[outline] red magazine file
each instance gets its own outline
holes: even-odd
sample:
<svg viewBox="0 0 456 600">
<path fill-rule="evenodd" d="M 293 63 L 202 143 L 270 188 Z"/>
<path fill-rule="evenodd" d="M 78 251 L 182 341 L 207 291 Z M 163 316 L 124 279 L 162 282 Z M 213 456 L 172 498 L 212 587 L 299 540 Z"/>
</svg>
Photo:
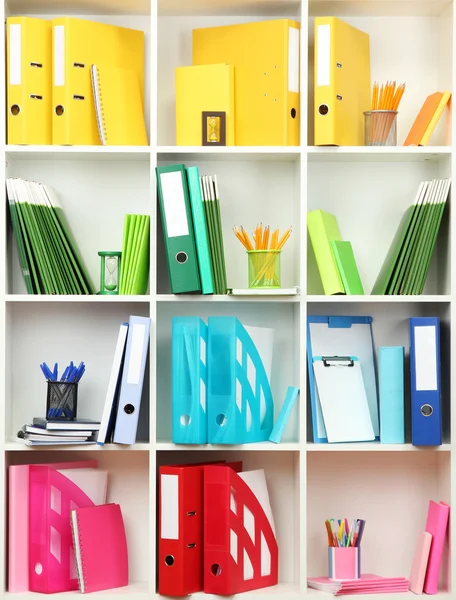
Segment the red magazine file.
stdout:
<svg viewBox="0 0 456 600">
<path fill-rule="evenodd" d="M 204 471 L 204 592 L 219 595 L 231 595 L 278 584 L 278 548 L 274 533 L 267 517 L 260 503 L 250 488 L 233 470 L 223 466 L 205 466 Z M 270 572 L 266 575 L 261 574 L 261 560 L 262 538 L 268 549 L 270 556 Z M 245 507 L 249 510 L 254 520 L 254 541 L 250 536 L 243 523 Z M 244 563 L 247 554 L 253 570 L 253 577 L 246 579 L 244 573 Z M 235 560 L 231 554 L 231 544 L 235 535 L 236 541 L 237 555 Z M 235 501 L 232 506 L 231 499 L 232 493 Z"/>
<path fill-rule="evenodd" d="M 78 590 L 78 584 L 70 518 L 71 509 L 94 506 L 93 502 L 79 487 L 62 474 L 52 468 L 43 466 L 31 465 L 29 469 L 29 519 L 29 580 L 30 592 L 52 593 Z"/>
<path fill-rule="evenodd" d="M 159 549 L 158 590 L 160 595 L 171 596 L 183 596 L 193 593 L 203 591 L 203 470 L 206 463 L 196 464 L 164 466 L 159 467 L 160 484 L 159 507 Z M 233 470 L 242 471 L 242 461 L 228 464 Z"/>
</svg>

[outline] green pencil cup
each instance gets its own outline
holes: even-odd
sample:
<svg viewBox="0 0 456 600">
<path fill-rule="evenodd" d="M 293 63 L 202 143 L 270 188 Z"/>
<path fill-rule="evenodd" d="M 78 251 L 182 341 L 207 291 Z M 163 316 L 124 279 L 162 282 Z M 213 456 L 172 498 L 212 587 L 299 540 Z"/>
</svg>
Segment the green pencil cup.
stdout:
<svg viewBox="0 0 456 600">
<path fill-rule="evenodd" d="M 281 279 L 280 260 L 281 250 L 256 250 L 252 251 L 248 251 L 248 274 L 249 288 L 265 288 L 272 289 L 281 287 Z"/>
</svg>

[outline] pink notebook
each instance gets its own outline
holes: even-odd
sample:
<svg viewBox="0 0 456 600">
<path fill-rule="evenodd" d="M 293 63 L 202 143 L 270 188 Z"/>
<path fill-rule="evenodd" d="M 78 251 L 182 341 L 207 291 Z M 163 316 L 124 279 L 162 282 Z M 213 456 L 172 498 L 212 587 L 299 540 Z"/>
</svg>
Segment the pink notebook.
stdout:
<svg viewBox="0 0 456 600">
<path fill-rule="evenodd" d="M 8 519 L 9 532 L 8 539 L 8 591 L 16 593 L 29 591 L 29 465 L 11 465 L 8 471 L 9 476 L 8 487 L 9 514 Z M 93 460 L 86 461 L 53 463 L 45 465 L 56 469 L 98 468 L 97 461 Z"/>
<path fill-rule="evenodd" d="M 432 539 L 432 535 L 427 532 L 422 532 L 418 539 L 412 567 L 409 579 L 410 583 L 409 589 L 416 594 L 422 594 L 431 545 Z"/>
<path fill-rule="evenodd" d="M 450 506 L 443 502 L 437 503 L 430 500 L 426 526 L 425 530 L 432 535 L 432 539 L 427 569 L 424 586 L 424 592 L 427 594 L 437 594 L 438 590 L 439 576 L 449 517 Z"/>
<path fill-rule="evenodd" d="M 116 504 L 106 504 L 106 505 L 75 509 L 71 513 L 71 520 L 80 592 L 85 593 L 110 589 L 128 585 L 128 557 L 125 530 L 120 506 Z"/>
</svg>

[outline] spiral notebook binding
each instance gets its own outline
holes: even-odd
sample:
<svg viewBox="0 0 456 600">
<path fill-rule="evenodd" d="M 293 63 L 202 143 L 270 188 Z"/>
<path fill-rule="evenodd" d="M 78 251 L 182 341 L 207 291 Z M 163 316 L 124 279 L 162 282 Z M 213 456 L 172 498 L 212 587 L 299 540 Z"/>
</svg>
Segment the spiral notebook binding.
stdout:
<svg viewBox="0 0 456 600">
<path fill-rule="evenodd" d="M 80 529 L 79 518 L 75 510 L 71 512 L 76 516 L 77 528 L 77 532 L 74 526 L 74 522 L 72 517 L 72 525 L 73 543 L 76 562 L 76 568 L 79 588 L 82 594 L 87 592 L 87 583 L 85 575 L 85 569 L 84 552 L 81 537 L 79 533 Z M 76 549 L 78 549 L 79 553 L 80 562 L 81 568 L 79 568 L 79 564 L 76 555 Z M 78 535 L 78 539 L 76 541 L 76 534 Z"/>
<path fill-rule="evenodd" d="M 96 66 L 97 65 L 92 65 L 92 78 L 94 97 L 95 104 L 96 110 L 96 115 L 97 123 L 100 139 L 103 145 L 107 145 L 107 129 L 105 120 L 105 116 L 103 102 L 101 91 L 100 78 L 100 72 Z"/>
</svg>

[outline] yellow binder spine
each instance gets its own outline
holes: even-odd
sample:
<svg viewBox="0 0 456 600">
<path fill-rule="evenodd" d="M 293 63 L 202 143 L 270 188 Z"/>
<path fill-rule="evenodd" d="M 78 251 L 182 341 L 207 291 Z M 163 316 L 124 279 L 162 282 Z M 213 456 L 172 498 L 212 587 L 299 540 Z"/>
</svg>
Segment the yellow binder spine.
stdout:
<svg viewBox="0 0 456 600">
<path fill-rule="evenodd" d="M 51 33 L 50 22 L 42 19 L 26 17 L 12 17 L 7 19 L 7 143 L 25 145 L 47 145 L 52 143 L 51 116 Z"/>
<path fill-rule="evenodd" d="M 284 145 L 293 146 L 299 146 L 300 142 L 300 43 L 300 26 L 298 22 L 292 21 L 286 21 L 285 25 L 288 29 L 287 35 L 285 36 L 288 42 L 288 86 L 286 94 L 287 102 L 285 136 Z"/>
<path fill-rule="evenodd" d="M 316 146 L 334 144 L 337 109 L 337 103 L 335 87 L 335 78 L 332 66 L 335 60 L 334 37 L 334 18 L 330 17 L 315 18 L 315 31 L 314 76 L 315 80 L 314 91 L 314 142 Z"/>
</svg>

